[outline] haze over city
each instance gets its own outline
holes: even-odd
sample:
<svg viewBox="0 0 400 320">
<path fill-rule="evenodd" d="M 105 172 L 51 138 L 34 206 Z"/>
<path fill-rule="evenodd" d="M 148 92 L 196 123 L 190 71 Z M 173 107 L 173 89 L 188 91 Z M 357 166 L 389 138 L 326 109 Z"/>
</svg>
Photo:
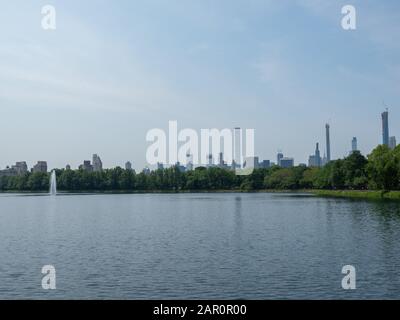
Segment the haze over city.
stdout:
<svg viewBox="0 0 400 320">
<path fill-rule="evenodd" d="M 45 31 L 40 26 L 42 1 L 11 1 L 1 5 L 0 18 L 7 27 L 0 29 L 2 40 L 0 47 L 0 105 L 1 169 L 18 161 L 27 161 L 30 168 L 39 160 L 46 160 L 50 168 L 70 165 L 75 168 L 95 153 L 100 154 L 105 167 L 123 166 L 126 161 L 131 161 L 137 170 L 146 166 L 146 132 L 153 128 L 168 129 L 168 120 L 177 120 L 180 128 L 255 128 L 255 152 L 260 158 L 275 161 L 278 149 L 298 163 L 307 163 L 308 156 L 314 152 L 316 142 L 320 143 L 321 155 L 325 150 L 325 123 L 330 123 L 331 159 L 340 158 L 350 153 L 352 137 L 357 137 L 359 150 L 366 155 L 382 140 L 381 112 L 389 108 L 390 136 L 400 136 L 397 125 L 400 120 L 398 109 L 400 72 L 399 55 L 400 13 L 398 1 L 351 1 L 357 9 L 357 30 L 346 31 L 341 28 L 341 9 L 348 1 L 331 2 L 314 0 L 306 1 L 197 1 L 147 1 L 142 3 L 97 1 L 51 1 L 57 11 L 57 30 Z"/>
</svg>

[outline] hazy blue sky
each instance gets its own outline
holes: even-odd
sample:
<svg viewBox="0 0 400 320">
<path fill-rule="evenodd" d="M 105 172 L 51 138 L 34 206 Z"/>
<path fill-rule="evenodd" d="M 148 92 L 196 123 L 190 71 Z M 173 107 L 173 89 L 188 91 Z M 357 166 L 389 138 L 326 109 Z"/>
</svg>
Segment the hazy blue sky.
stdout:
<svg viewBox="0 0 400 320">
<path fill-rule="evenodd" d="M 400 136 L 400 112 L 398 108 L 400 100 L 400 1 L 258 0 L 248 1 L 218 0 L 74 1 L 4 1 L 0 2 L 0 111 L 0 168 L 25 159 L 31 167 L 37 160 L 47 160 L 50 167 L 63 167 L 68 163 L 75 167 L 94 153 L 99 153 L 106 167 L 122 165 L 129 159 L 137 169 L 145 166 L 146 134 L 149 129 L 158 127 L 167 129 L 168 120 L 177 120 L 180 128 L 221 128 L 238 126 L 256 129 L 256 152 L 261 158 L 275 160 L 277 150 L 281 149 L 285 155 L 294 157 L 296 162 L 305 162 L 319 140 L 321 151 L 325 150 L 324 123 L 330 121 L 332 158 L 341 157 L 349 152 L 352 137 L 357 136 L 361 151 L 367 153 L 381 141 L 380 115 L 384 100 L 390 109 L 390 135 Z M 357 31 L 346 31 L 341 28 L 341 7 L 352 3 L 357 9 Z M 41 7 L 47 4 L 54 5 L 57 11 L 57 31 L 44 31 L 41 27 Z"/>
</svg>

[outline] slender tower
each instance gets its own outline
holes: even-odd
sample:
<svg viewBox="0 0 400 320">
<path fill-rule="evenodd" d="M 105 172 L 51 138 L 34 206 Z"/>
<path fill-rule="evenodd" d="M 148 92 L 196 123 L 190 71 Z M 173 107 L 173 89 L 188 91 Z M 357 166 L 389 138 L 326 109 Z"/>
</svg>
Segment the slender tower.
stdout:
<svg viewBox="0 0 400 320">
<path fill-rule="evenodd" d="M 382 137 L 383 139 L 382 144 L 385 145 L 389 146 L 389 131 L 388 114 L 388 109 L 386 109 L 386 111 L 381 114 L 382 118 Z"/>
<path fill-rule="evenodd" d="M 327 158 L 327 162 L 330 162 L 331 160 L 330 143 L 330 125 L 327 123 L 325 127 L 326 127 L 326 146 Z"/>
<path fill-rule="evenodd" d="M 319 143 L 316 143 L 315 158 L 316 162 L 316 166 L 319 167 L 321 166 L 321 158 L 319 148 Z"/>
</svg>

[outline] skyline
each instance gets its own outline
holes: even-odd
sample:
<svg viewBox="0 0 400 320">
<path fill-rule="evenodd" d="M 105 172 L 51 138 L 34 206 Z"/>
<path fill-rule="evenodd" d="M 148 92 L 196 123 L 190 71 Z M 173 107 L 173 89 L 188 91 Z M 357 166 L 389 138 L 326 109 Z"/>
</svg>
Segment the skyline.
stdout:
<svg viewBox="0 0 400 320">
<path fill-rule="evenodd" d="M 400 136 L 395 124 L 400 121 L 396 106 L 400 98 L 398 87 L 400 72 L 399 53 L 400 15 L 399 4 L 395 1 L 380 3 L 352 1 L 357 10 L 357 30 L 345 31 L 340 27 L 341 9 L 348 1 L 255 1 L 250 4 L 240 1 L 185 1 L 157 1 L 144 3 L 124 1 L 114 4 L 104 1 L 70 2 L 53 1 L 57 14 L 57 29 L 50 32 L 40 29 L 42 1 L 16 1 L 3 4 L 0 17 L 8 27 L 0 30 L 3 41 L 0 47 L 0 77 L 3 84 L 0 90 L 0 134 L 2 145 L 0 169 L 23 159 L 31 164 L 46 158 L 50 167 L 65 167 L 66 163 L 76 168 L 91 153 L 101 154 L 105 167 L 122 166 L 129 159 L 137 169 L 145 167 L 146 133 L 153 128 L 166 128 L 169 120 L 176 119 L 182 128 L 233 128 L 237 126 L 256 129 L 255 152 L 260 159 L 275 159 L 278 150 L 295 159 L 296 163 L 307 163 L 308 155 L 313 153 L 316 142 L 320 142 L 322 155 L 325 150 L 324 123 L 330 123 L 331 159 L 347 156 L 352 136 L 358 138 L 358 150 L 367 155 L 381 140 L 381 127 L 376 115 L 383 111 L 383 99 L 390 108 L 391 136 Z"/>
<path fill-rule="evenodd" d="M 372 150 L 364 155 L 358 147 L 358 137 L 352 137 L 351 144 L 348 154 L 337 158 L 331 159 L 330 152 L 330 123 L 325 123 L 325 152 L 321 152 L 319 148 L 320 142 L 316 142 L 316 148 L 314 154 L 309 155 L 308 160 L 308 167 L 316 166 L 320 167 L 326 165 L 328 162 L 345 158 L 353 152 L 358 151 L 362 154 L 367 157 Z M 155 165 L 151 165 L 147 164 L 141 168 L 136 168 L 129 159 L 125 161 L 123 165 L 119 164 L 104 168 L 108 169 L 119 167 L 127 169 L 127 167 L 134 170 L 138 169 L 138 171 L 151 169 L 153 170 L 164 166 L 168 167 L 178 165 L 191 166 L 192 168 L 196 167 L 209 166 L 212 158 L 211 154 L 207 154 L 207 161 L 204 163 L 200 163 L 194 166 L 192 157 L 193 155 L 187 153 L 186 158 L 189 159 L 189 163 L 180 163 L 179 161 L 173 164 L 169 163 L 159 162 Z M 389 135 L 390 129 L 389 114 L 389 110 L 388 108 L 383 112 L 381 113 L 382 139 L 381 145 L 385 145 L 392 149 L 396 148 L 396 137 Z M 280 163 L 282 159 L 290 160 L 294 166 L 303 165 L 307 165 L 306 162 L 300 162 L 292 157 L 284 156 L 281 150 L 278 150 L 276 154 L 278 158 L 276 163 L 271 159 L 262 159 L 256 154 L 249 158 L 260 160 L 259 165 L 266 161 L 272 165 L 276 165 L 284 167 Z M 76 169 L 84 168 L 86 166 L 92 167 L 92 170 L 96 171 L 100 171 L 103 169 L 103 163 L 98 154 L 94 153 L 92 156 L 92 164 L 90 160 L 82 160 Z M 218 153 L 219 160 L 212 165 L 221 164 L 233 165 L 234 162 L 227 162 L 222 148 Z M 73 169 L 68 161 L 64 166 L 51 168 L 50 171 L 54 169 Z M 36 165 L 32 165 L 31 171 L 34 171 L 36 166 L 40 166 L 42 162 L 44 162 L 47 170 L 47 160 L 38 160 Z M 15 161 L 15 165 L 21 164 L 28 165 L 25 160 Z M 13 164 L 9 164 L 4 168 L 0 167 L 0 171 L 3 169 L 11 169 Z M 240 126 L 231 129 L 234 136 L 237 129 L 241 130 Z M 185 143 L 181 142 L 178 146 L 179 147 Z M 235 157 L 237 155 L 234 154 L 231 156 Z M 247 161 L 245 157 L 243 161 Z"/>
</svg>

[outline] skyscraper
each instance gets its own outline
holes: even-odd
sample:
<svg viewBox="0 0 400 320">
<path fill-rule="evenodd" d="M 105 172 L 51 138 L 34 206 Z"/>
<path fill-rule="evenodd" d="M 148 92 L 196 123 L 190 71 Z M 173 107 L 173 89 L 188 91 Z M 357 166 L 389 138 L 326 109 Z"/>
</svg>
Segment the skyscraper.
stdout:
<svg viewBox="0 0 400 320">
<path fill-rule="evenodd" d="M 353 137 L 351 145 L 352 145 L 352 147 L 351 151 L 353 152 L 358 150 L 357 143 L 357 138 L 355 137 Z"/>
<path fill-rule="evenodd" d="M 389 131 L 388 114 L 388 110 L 387 110 L 381 114 L 382 118 L 382 137 L 383 139 L 382 144 L 385 145 L 389 146 Z"/>
<path fill-rule="evenodd" d="M 326 124 L 326 150 L 327 154 L 326 155 L 326 162 L 330 162 L 331 160 L 330 143 L 330 125 L 328 124 Z"/>
<path fill-rule="evenodd" d="M 316 147 L 315 154 L 310 156 L 309 159 L 308 163 L 309 167 L 320 167 L 321 165 L 321 158 L 319 148 L 319 143 L 316 143 Z"/>
<path fill-rule="evenodd" d="M 102 166 L 102 162 L 100 158 L 97 154 L 94 154 L 93 157 L 92 161 L 93 165 L 93 171 L 102 171 L 103 167 Z"/>
<path fill-rule="evenodd" d="M 315 151 L 316 163 L 319 168 L 321 165 L 321 160 L 319 148 L 319 143 L 316 143 L 316 149 Z"/>
<path fill-rule="evenodd" d="M 278 152 L 277 157 L 277 165 L 280 166 L 281 166 L 281 160 L 284 156 L 282 152 Z"/>
<path fill-rule="evenodd" d="M 225 166 L 224 165 L 223 154 L 221 151 L 219 154 L 219 161 L 218 165 L 221 167 Z"/>
<path fill-rule="evenodd" d="M 243 164 L 242 151 L 242 147 L 243 143 L 242 138 L 242 129 L 239 127 L 235 127 L 234 130 L 234 137 L 233 148 L 234 146 L 233 155 L 233 159 L 235 163 L 235 167 L 239 169 L 241 168 Z"/>
</svg>

